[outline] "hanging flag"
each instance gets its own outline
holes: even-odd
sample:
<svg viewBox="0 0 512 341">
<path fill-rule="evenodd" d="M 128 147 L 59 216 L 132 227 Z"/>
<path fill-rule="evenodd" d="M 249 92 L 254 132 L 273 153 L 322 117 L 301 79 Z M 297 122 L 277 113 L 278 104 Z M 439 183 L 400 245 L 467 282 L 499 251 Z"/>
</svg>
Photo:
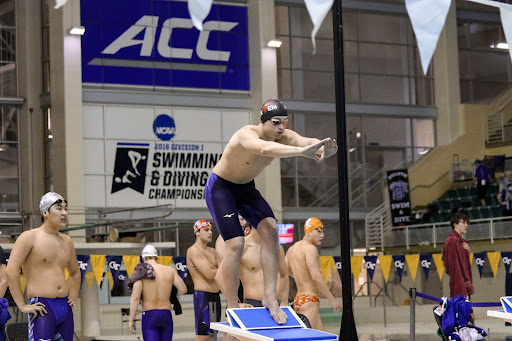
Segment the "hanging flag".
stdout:
<svg viewBox="0 0 512 341">
<path fill-rule="evenodd" d="M 67 268 L 65 268 L 64 271 L 65 280 L 67 281 L 69 277 L 69 270 L 68 272 Z"/>
<path fill-rule="evenodd" d="M 128 276 L 129 277 L 131 276 L 137 264 L 140 263 L 140 256 L 134 255 L 126 255 L 124 256 L 123 257 L 123 261 L 125 265 Z"/>
<path fill-rule="evenodd" d="M 212 6 L 213 0 L 188 0 L 188 10 L 193 23 L 197 30 L 202 31 L 203 29 L 203 22 L 206 18 L 210 12 Z"/>
<path fill-rule="evenodd" d="M 487 252 L 487 256 L 493 273 L 493 276 L 496 277 L 498 266 L 500 258 L 500 252 L 498 251 L 494 252 Z"/>
<path fill-rule="evenodd" d="M 370 279 L 370 281 L 373 281 L 373 276 L 375 271 L 377 260 L 377 256 L 364 256 L 365 265 L 364 263 L 364 265 L 367 270 L 368 276 Z"/>
<path fill-rule="evenodd" d="M 159 256 L 157 260 L 157 263 L 162 265 L 169 266 L 172 264 L 173 258 L 172 256 Z"/>
<path fill-rule="evenodd" d="M 451 4 L 451 0 L 406 0 L 405 4 L 416 38 L 421 60 L 422 68 L 425 75 L 427 74 L 429 64 L 435 51 L 439 38 L 441 32 L 444 26 L 449 9 Z"/>
<path fill-rule="evenodd" d="M 389 195 L 390 200 L 389 200 L 392 222 L 392 226 L 401 226 L 410 224 L 411 220 L 411 209 L 410 190 L 408 174 L 408 169 L 399 169 L 397 170 L 388 170 L 386 173 Z"/>
<path fill-rule="evenodd" d="M 173 258 L 176 270 L 182 279 L 185 280 L 188 274 L 188 269 L 186 263 L 186 257 L 181 257 L 175 256 Z"/>
<path fill-rule="evenodd" d="M 68 0 L 56 0 L 55 3 L 54 9 L 57 9 L 65 5 L 66 4 Z"/>
<path fill-rule="evenodd" d="M 313 54 L 317 53 L 316 52 L 316 45 L 315 38 L 317 33 L 320 28 L 322 23 L 332 6 L 335 0 L 305 0 L 306 7 L 311 19 L 314 26 L 312 31 L 311 36 L 313 47 Z"/>
<path fill-rule="evenodd" d="M 320 262 L 321 270 L 323 277 L 324 281 L 327 283 L 331 273 L 332 269 L 334 269 L 335 265 L 334 260 L 332 256 L 320 256 Z"/>
<path fill-rule="evenodd" d="M 341 268 L 341 257 L 339 256 L 335 256 L 333 257 L 335 264 L 335 265 L 339 273 L 340 279 L 342 275 Z"/>
<path fill-rule="evenodd" d="M 117 279 L 121 266 L 122 258 L 122 256 L 107 256 L 106 259 L 109 268 L 111 273 L 112 273 L 112 276 L 114 283 L 118 280 Z"/>
<path fill-rule="evenodd" d="M 6 263 L 8 264 L 10 256 L 10 253 L 6 253 Z"/>
<path fill-rule="evenodd" d="M 116 286 L 121 287 L 125 286 L 124 285 L 124 281 L 126 280 L 127 276 L 127 272 L 123 270 L 121 270 L 118 275 L 116 282 Z"/>
<path fill-rule="evenodd" d="M 510 269 L 512 257 L 512 252 L 501 252 L 502 259 L 504 264 L 507 275 L 510 271 Z"/>
<path fill-rule="evenodd" d="M 486 5 L 497 7 L 500 9 L 500 13 L 502 25 L 508 47 L 511 60 L 512 62 L 512 5 L 496 1 L 482 0 L 468 0 L 470 1 L 480 3 Z M 496 42 L 496 48 L 498 43 L 503 43 L 505 42 Z"/>
<path fill-rule="evenodd" d="M 481 279 L 483 274 L 483 269 L 485 262 L 486 253 L 484 252 L 480 253 L 474 253 L 474 256 L 476 264 L 477 264 L 480 276 Z"/>
<path fill-rule="evenodd" d="M 378 258 L 385 281 L 386 284 L 388 281 L 390 271 L 392 260 L 392 256 L 390 255 L 379 255 Z"/>
<path fill-rule="evenodd" d="M 414 282 L 416 277 L 419 261 L 419 254 L 413 254 L 415 255 L 407 254 L 409 255 L 405 255 L 406 261 L 408 265 L 412 278 L 413 282 Z"/>
<path fill-rule="evenodd" d="M 475 253 L 471 252 L 469 257 L 470 265 L 472 264 L 474 256 L 474 254 Z"/>
<path fill-rule="evenodd" d="M 362 262 L 363 262 L 363 256 L 351 256 L 351 271 L 353 275 L 355 280 L 357 281 L 360 275 Z"/>
<path fill-rule="evenodd" d="M 100 286 L 101 288 L 101 283 L 105 266 L 106 260 L 106 255 L 91 255 L 90 258 L 91 265 L 99 288 Z"/>
<path fill-rule="evenodd" d="M 401 283 L 402 279 L 403 273 L 405 266 L 405 256 L 403 255 L 393 255 L 393 261 L 396 269 L 399 276 L 399 280 Z"/>
<path fill-rule="evenodd" d="M 429 273 L 432 262 L 432 255 L 430 254 L 426 254 L 428 255 L 420 255 L 420 263 L 424 271 L 426 280 L 428 280 Z"/>
<path fill-rule="evenodd" d="M 25 276 L 22 273 L 20 276 L 20 280 L 21 292 L 23 293 L 25 292 L 26 282 Z"/>
<path fill-rule="evenodd" d="M 432 257 L 434 261 L 438 274 L 440 280 L 442 281 L 443 276 L 444 272 L 444 263 L 442 260 L 442 254 L 440 253 L 436 253 L 438 254 L 433 254 Z"/>
<path fill-rule="evenodd" d="M 87 270 L 89 262 L 90 256 L 88 255 L 77 255 L 78 266 L 79 266 L 81 277 L 81 284 L 82 286 L 85 276 L 85 274 Z"/>
</svg>

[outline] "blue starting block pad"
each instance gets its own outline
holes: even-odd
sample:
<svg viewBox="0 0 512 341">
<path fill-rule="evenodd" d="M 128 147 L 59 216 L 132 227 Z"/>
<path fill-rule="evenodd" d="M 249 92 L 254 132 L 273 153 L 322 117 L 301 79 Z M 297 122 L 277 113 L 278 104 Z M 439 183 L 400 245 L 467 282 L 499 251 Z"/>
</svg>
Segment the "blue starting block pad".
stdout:
<svg viewBox="0 0 512 341">
<path fill-rule="evenodd" d="M 338 340 L 337 335 L 324 332 L 308 328 L 290 307 L 281 307 L 288 317 L 287 323 L 283 325 L 277 324 L 272 318 L 266 308 L 249 308 L 227 309 L 228 322 L 220 323 L 211 323 L 209 328 L 229 334 L 244 340 L 269 341 L 286 341 L 325 340 Z"/>
<path fill-rule="evenodd" d="M 503 310 L 488 310 L 487 312 L 487 316 L 489 316 L 499 318 L 506 320 L 511 320 L 512 322 L 512 297 L 501 297 L 500 299 L 501 305 L 502 303 Z"/>
</svg>

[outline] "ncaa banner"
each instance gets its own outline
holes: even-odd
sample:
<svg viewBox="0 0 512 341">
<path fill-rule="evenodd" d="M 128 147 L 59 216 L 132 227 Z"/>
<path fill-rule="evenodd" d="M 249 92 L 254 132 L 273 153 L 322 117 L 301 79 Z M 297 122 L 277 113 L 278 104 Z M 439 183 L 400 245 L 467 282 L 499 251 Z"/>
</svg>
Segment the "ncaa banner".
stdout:
<svg viewBox="0 0 512 341">
<path fill-rule="evenodd" d="M 370 279 L 370 281 L 373 281 L 373 278 L 376 266 L 377 260 L 377 256 L 364 256 L 365 265 L 364 263 L 364 265 L 367 270 L 368 275 Z"/>
<path fill-rule="evenodd" d="M 89 255 L 77 255 L 77 259 L 81 275 L 81 284 L 82 286 L 85 276 L 87 270 L 90 257 Z"/>
<path fill-rule="evenodd" d="M 510 271 L 510 269 L 512 257 L 512 252 L 501 252 L 502 259 L 504 264 L 507 275 Z"/>
<path fill-rule="evenodd" d="M 405 255 L 393 255 L 393 262 L 399 276 L 399 282 L 403 281 L 402 280 L 403 273 L 405 266 Z"/>
<path fill-rule="evenodd" d="M 204 21 L 202 32 L 196 29 L 188 11 L 187 2 L 181 1 L 141 0 L 81 0 L 81 22 L 87 31 L 82 37 L 82 79 L 84 83 L 133 85 L 166 87 L 219 89 L 245 91 L 250 90 L 249 67 L 248 14 L 246 5 L 234 4 L 214 4 L 211 10 Z"/>
<path fill-rule="evenodd" d="M 407 169 L 403 169 L 399 170 L 395 170 L 387 171 L 387 179 L 388 185 L 390 206 L 393 226 L 400 226 L 409 224 L 411 220 L 411 206 L 409 188 L 409 181 Z"/>
<path fill-rule="evenodd" d="M 115 284 L 117 281 L 120 270 L 122 260 L 122 256 L 107 256 L 106 259 L 109 268 L 112 274 L 112 277 Z"/>
<path fill-rule="evenodd" d="M 474 253 L 474 255 L 475 261 L 478 267 L 480 278 L 482 278 L 484 265 L 485 264 L 486 252 L 481 252 L 483 253 Z"/>
<path fill-rule="evenodd" d="M 182 257 L 174 256 L 173 259 L 175 266 L 176 269 L 181 278 L 185 281 L 185 280 L 188 275 L 188 269 L 186 263 L 186 257 Z"/>
<path fill-rule="evenodd" d="M 430 254 L 426 255 L 420 255 L 420 263 L 424 271 L 425 276 L 426 280 L 428 280 L 430 269 L 432 262 L 432 255 Z"/>
</svg>

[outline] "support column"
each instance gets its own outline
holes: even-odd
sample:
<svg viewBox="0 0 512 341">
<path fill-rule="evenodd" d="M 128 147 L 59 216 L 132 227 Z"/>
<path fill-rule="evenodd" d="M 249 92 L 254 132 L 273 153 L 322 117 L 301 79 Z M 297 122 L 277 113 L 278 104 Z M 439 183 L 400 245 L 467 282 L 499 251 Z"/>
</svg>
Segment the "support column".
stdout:
<svg viewBox="0 0 512 341">
<path fill-rule="evenodd" d="M 276 49 L 267 47 L 267 44 L 270 40 L 275 38 L 274 0 L 248 0 L 248 6 L 249 28 L 250 32 L 249 37 L 249 54 L 251 59 L 250 68 L 252 107 L 252 124 L 256 125 L 260 123 L 260 110 L 263 103 L 270 98 L 277 98 L 278 94 L 277 83 L 277 66 Z M 258 189 L 271 207 L 278 222 L 282 221 L 281 175 L 280 172 L 280 159 L 275 159 L 255 180 Z"/>
<path fill-rule="evenodd" d="M 99 318 L 100 314 L 99 309 L 99 288 L 96 283 L 96 280 L 94 279 L 90 289 L 88 284 L 84 282 L 81 288 L 80 292 L 81 302 L 80 306 L 81 320 L 81 332 L 82 336 L 87 337 L 94 337 L 100 335 L 100 322 Z"/>
</svg>

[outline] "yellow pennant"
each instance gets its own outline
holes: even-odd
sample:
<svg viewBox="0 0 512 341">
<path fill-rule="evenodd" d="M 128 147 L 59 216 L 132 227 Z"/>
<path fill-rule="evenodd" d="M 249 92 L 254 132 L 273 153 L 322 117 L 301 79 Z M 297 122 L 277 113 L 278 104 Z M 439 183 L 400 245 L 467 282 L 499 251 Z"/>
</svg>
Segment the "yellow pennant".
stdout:
<svg viewBox="0 0 512 341">
<path fill-rule="evenodd" d="M 128 277 L 132 277 L 131 276 L 136 266 L 140 261 L 140 256 L 136 255 L 125 255 L 127 256 L 123 256 L 123 261 L 125 265 Z"/>
<path fill-rule="evenodd" d="M 26 285 L 26 280 L 24 275 L 22 273 L 20 276 L 20 280 L 21 292 L 24 293 Z"/>
<path fill-rule="evenodd" d="M 100 286 L 101 288 L 101 281 L 105 267 L 106 261 L 106 255 L 91 255 L 90 258 L 90 262 L 99 288 Z"/>
<path fill-rule="evenodd" d="M 89 289 L 91 288 L 93 283 L 94 277 L 95 277 L 93 272 L 87 272 L 85 275 L 85 280 Z"/>
<path fill-rule="evenodd" d="M 487 256 L 493 273 L 493 276 L 496 277 L 498 266 L 500 259 L 501 253 L 498 251 L 494 252 L 487 252 Z"/>
<path fill-rule="evenodd" d="M 473 252 L 471 252 L 470 255 L 469 259 L 470 261 L 470 265 L 472 265 L 473 260 L 474 256 Z"/>
<path fill-rule="evenodd" d="M 361 271 L 363 259 L 363 256 L 351 256 L 351 270 L 355 280 L 357 281 L 359 277 Z"/>
<path fill-rule="evenodd" d="M 69 273 L 66 267 L 64 270 L 65 279 L 67 282 L 69 277 Z"/>
<path fill-rule="evenodd" d="M 159 256 L 157 260 L 157 263 L 162 265 L 169 266 L 173 263 L 172 262 L 173 257 L 171 256 Z"/>
<path fill-rule="evenodd" d="M 419 254 L 411 255 L 410 253 L 409 255 L 405 255 L 406 261 L 408 265 L 410 271 L 411 273 L 412 279 L 414 282 L 416 277 L 419 261 Z"/>
<path fill-rule="evenodd" d="M 377 257 L 380 263 L 382 271 L 385 281 L 385 283 L 387 283 L 389 275 L 392 262 L 392 255 L 381 255 Z"/>
<path fill-rule="evenodd" d="M 432 254 L 433 259 L 438 273 L 439 279 L 442 280 L 445 268 L 444 267 L 444 263 L 442 260 L 442 254 L 440 253 L 436 253 L 438 254 Z"/>
<path fill-rule="evenodd" d="M 331 256 L 321 256 L 320 259 L 321 271 L 325 282 L 327 283 L 329 277 L 331 273 L 332 269 L 336 267 L 334 262 L 334 258 Z"/>
<path fill-rule="evenodd" d="M 111 272 L 107 270 L 106 275 L 107 278 L 110 291 L 112 291 L 114 286 L 114 280 Z"/>
</svg>

